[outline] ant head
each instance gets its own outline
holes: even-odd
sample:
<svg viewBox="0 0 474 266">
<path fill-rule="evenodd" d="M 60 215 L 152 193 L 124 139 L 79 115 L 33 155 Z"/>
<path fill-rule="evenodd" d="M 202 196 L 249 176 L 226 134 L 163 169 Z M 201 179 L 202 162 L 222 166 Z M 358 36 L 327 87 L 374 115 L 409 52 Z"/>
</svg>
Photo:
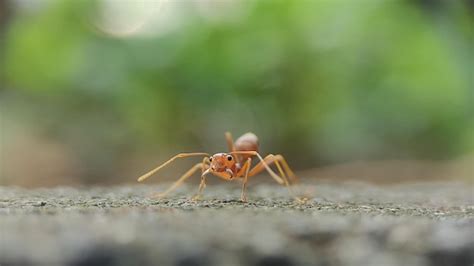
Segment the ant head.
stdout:
<svg viewBox="0 0 474 266">
<path fill-rule="evenodd" d="M 213 155 L 209 158 L 210 166 L 210 170 L 214 172 L 223 172 L 228 170 L 226 169 L 231 169 L 235 164 L 235 158 L 230 154 L 222 153 L 218 153 Z"/>
</svg>

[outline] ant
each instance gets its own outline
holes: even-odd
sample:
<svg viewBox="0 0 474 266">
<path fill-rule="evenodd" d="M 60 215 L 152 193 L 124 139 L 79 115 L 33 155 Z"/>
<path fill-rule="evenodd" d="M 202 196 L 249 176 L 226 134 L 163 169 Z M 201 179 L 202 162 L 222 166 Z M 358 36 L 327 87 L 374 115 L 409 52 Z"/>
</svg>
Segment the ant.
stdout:
<svg viewBox="0 0 474 266">
<path fill-rule="evenodd" d="M 217 153 L 211 156 L 207 153 L 182 153 L 178 154 L 149 172 L 138 178 L 139 182 L 143 181 L 160 170 L 167 165 L 179 158 L 184 158 L 194 156 L 204 156 L 203 161 L 195 165 L 191 168 L 164 192 L 155 195 L 155 197 L 162 198 L 180 186 L 183 182 L 194 174 L 197 170 L 201 169 L 201 180 L 198 192 L 192 199 L 194 200 L 199 199 L 206 185 L 206 175 L 212 174 L 227 181 L 231 181 L 237 179 L 243 179 L 241 197 L 241 201 L 247 202 L 246 189 L 248 178 L 256 175 L 265 169 L 275 181 L 282 185 L 288 187 L 290 194 L 293 195 L 289 180 L 296 182 L 297 178 L 282 155 L 276 155 L 270 154 L 263 158 L 259 153 L 259 142 L 257 136 L 250 132 L 243 135 L 234 142 L 231 134 L 226 131 L 225 136 L 229 151 L 228 153 Z M 281 176 L 277 175 L 270 167 L 271 164 L 275 164 Z M 252 168 L 252 157 L 257 157 L 260 161 Z"/>
</svg>

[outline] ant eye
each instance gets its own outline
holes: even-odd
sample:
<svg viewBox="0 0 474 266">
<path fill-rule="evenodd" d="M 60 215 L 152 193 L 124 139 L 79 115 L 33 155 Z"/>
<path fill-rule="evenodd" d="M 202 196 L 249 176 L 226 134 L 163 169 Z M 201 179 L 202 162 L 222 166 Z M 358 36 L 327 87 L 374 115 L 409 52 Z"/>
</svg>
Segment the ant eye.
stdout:
<svg viewBox="0 0 474 266">
<path fill-rule="evenodd" d="M 228 161 L 232 161 L 233 157 L 230 155 L 228 155 L 227 158 Z"/>
</svg>

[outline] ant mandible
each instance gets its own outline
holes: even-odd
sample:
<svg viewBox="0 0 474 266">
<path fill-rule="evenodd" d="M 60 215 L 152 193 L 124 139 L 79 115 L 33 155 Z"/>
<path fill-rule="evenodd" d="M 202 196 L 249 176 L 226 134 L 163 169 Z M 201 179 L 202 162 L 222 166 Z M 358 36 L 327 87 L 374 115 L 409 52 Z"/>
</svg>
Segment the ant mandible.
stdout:
<svg viewBox="0 0 474 266">
<path fill-rule="evenodd" d="M 229 151 L 228 153 L 217 153 L 211 156 L 207 153 L 182 153 L 178 154 L 149 172 L 138 178 L 139 182 L 143 181 L 176 159 L 194 156 L 204 156 L 203 161 L 195 165 L 190 169 L 165 191 L 155 195 L 159 198 L 164 197 L 182 184 L 187 179 L 193 175 L 197 170 L 201 169 L 201 180 L 198 192 L 193 198 L 193 200 L 199 199 L 206 185 L 206 174 L 212 174 L 225 180 L 230 181 L 237 179 L 243 179 L 241 197 L 241 201 L 247 201 L 246 193 L 246 189 L 248 178 L 256 175 L 265 169 L 275 181 L 282 185 L 288 187 L 290 194 L 294 195 L 289 185 L 295 182 L 297 178 L 282 155 L 276 155 L 270 154 L 263 158 L 259 153 L 259 142 L 257 136 L 250 132 L 243 135 L 234 142 L 231 134 L 227 131 L 225 135 Z M 271 164 L 275 164 L 281 176 L 277 175 L 270 167 Z M 252 168 L 252 157 L 257 157 L 260 161 Z"/>
</svg>

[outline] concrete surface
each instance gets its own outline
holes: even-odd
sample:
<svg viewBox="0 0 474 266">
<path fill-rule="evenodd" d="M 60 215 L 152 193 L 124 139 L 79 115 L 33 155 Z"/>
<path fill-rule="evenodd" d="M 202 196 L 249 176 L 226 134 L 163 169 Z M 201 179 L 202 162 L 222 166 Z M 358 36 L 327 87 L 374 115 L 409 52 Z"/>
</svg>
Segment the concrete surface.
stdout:
<svg viewBox="0 0 474 266">
<path fill-rule="evenodd" d="M 106 187 L 62 187 L 50 189 L 26 189 L 0 186 L 0 265 L 256 265 L 437 265 L 474 265 L 474 202 L 472 187 L 470 183 L 427 183 L 381 186 L 348 182 L 338 184 L 324 183 L 302 186 L 298 190 L 314 197 L 301 205 L 290 198 L 285 188 L 270 184 L 252 184 L 249 188 L 248 203 L 239 202 L 240 190 L 238 184 L 223 183 L 208 186 L 201 201 L 195 202 L 188 200 L 196 190 L 196 185 L 187 185 L 166 199 L 156 200 L 146 198 L 151 192 L 164 190 L 165 185 L 130 185 Z"/>
</svg>

